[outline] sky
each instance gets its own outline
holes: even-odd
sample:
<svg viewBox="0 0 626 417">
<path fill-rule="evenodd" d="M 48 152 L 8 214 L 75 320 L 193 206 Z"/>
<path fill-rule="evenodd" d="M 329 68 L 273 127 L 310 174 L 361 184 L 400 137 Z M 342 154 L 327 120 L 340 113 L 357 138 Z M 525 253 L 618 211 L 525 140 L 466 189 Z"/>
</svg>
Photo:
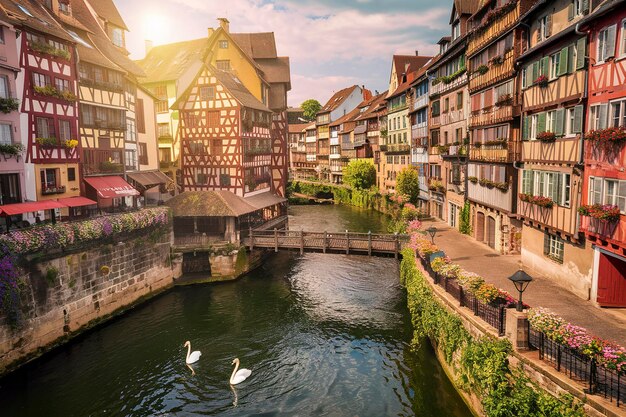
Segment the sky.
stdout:
<svg viewBox="0 0 626 417">
<path fill-rule="evenodd" d="M 132 59 L 141 59 L 145 54 L 144 39 L 151 39 L 155 45 L 207 37 L 207 28 L 218 26 L 217 17 L 228 17 L 231 32 L 274 32 L 279 56 L 290 56 L 292 89 L 288 96 L 289 105 L 295 107 L 305 100 L 313 97 L 324 104 L 335 91 L 355 84 L 362 85 L 371 90 L 382 92 L 388 89 L 392 54 L 414 55 L 416 50 L 421 55 L 432 56 L 437 52 L 436 42 L 443 36 L 448 36 L 452 0 L 213 0 L 114 0 L 129 29 L 126 40 Z"/>
</svg>

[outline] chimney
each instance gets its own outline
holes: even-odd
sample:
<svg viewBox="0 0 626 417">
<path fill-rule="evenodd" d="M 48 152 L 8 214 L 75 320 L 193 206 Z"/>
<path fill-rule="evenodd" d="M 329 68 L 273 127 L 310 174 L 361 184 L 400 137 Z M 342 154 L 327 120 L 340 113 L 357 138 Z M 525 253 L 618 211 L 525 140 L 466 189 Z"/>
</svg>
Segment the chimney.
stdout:
<svg viewBox="0 0 626 417">
<path fill-rule="evenodd" d="M 153 41 L 149 40 L 145 40 L 144 43 L 145 51 L 145 55 L 147 56 L 152 48 L 153 48 Z"/>
<path fill-rule="evenodd" d="M 221 28 L 227 33 L 229 33 L 229 20 L 226 18 L 219 18 L 217 19 L 219 23 Z"/>
<path fill-rule="evenodd" d="M 417 50 L 415 50 L 415 56 L 419 56 L 419 51 Z"/>
<path fill-rule="evenodd" d="M 208 36 L 209 38 L 213 35 L 214 31 L 215 30 L 211 27 L 210 26 L 207 30 Z"/>
</svg>

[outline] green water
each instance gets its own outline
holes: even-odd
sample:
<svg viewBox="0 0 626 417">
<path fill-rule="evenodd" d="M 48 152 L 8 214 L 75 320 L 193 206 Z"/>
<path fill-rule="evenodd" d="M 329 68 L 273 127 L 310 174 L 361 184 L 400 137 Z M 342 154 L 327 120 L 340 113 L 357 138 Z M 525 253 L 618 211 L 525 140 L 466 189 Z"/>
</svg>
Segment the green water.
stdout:
<svg viewBox="0 0 626 417">
<path fill-rule="evenodd" d="M 394 259 L 339 255 L 280 253 L 269 258 L 263 267 L 235 282 L 175 288 L 48 354 L 0 381 L 0 416 L 201 416 L 467 416 L 471 414 L 449 382 L 427 343 L 414 352 L 409 345 L 412 334 L 404 293 L 398 282 L 398 264 Z M 372 231 L 384 231 L 384 219 L 375 214 L 343 206 L 292 207 L 290 221 L 293 229 Z M 234 357 L 240 358 L 243 367 L 251 369 L 253 374 L 236 388 L 228 385 Z M 203 351 L 200 361 L 188 368 L 184 362 L 184 340 L 191 340 L 193 350 Z"/>
</svg>

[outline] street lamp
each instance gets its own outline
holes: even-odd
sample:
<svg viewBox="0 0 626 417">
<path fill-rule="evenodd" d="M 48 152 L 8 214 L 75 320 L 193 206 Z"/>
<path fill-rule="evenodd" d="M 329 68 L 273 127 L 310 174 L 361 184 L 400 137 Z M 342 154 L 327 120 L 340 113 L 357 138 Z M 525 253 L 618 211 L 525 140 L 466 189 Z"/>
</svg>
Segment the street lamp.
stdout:
<svg viewBox="0 0 626 417">
<path fill-rule="evenodd" d="M 432 243 L 434 244 L 434 238 L 437 232 L 437 228 L 433 226 L 432 226 L 427 229 L 426 230 L 430 236 L 431 238 Z"/>
<path fill-rule="evenodd" d="M 519 293 L 519 298 L 516 309 L 519 312 L 523 311 L 522 294 L 524 292 L 528 285 L 533 279 L 533 278 L 520 268 L 520 269 L 514 273 L 514 274 L 507 278 L 512 281 Z"/>
</svg>

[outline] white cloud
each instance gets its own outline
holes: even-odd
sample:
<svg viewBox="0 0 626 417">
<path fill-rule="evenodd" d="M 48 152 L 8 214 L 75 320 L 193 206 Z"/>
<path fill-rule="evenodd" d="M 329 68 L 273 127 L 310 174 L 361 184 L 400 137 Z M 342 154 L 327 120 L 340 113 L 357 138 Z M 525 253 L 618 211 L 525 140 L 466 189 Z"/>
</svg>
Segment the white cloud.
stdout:
<svg viewBox="0 0 626 417">
<path fill-rule="evenodd" d="M 354 77 L 346 76 L 324 76 L 314 77 L 295 74 L 292 72 L 291 77 L 292 89 L 289 93 L 289 104 L 295 107 L 299 106 L 303 101 L 312 98 L 317 99 L 322 105 L 337 91 L 345 87 L 361 83 L 362 81 Z M 323 85 L 323 89 L 319 88 Z"/>
</svg>

